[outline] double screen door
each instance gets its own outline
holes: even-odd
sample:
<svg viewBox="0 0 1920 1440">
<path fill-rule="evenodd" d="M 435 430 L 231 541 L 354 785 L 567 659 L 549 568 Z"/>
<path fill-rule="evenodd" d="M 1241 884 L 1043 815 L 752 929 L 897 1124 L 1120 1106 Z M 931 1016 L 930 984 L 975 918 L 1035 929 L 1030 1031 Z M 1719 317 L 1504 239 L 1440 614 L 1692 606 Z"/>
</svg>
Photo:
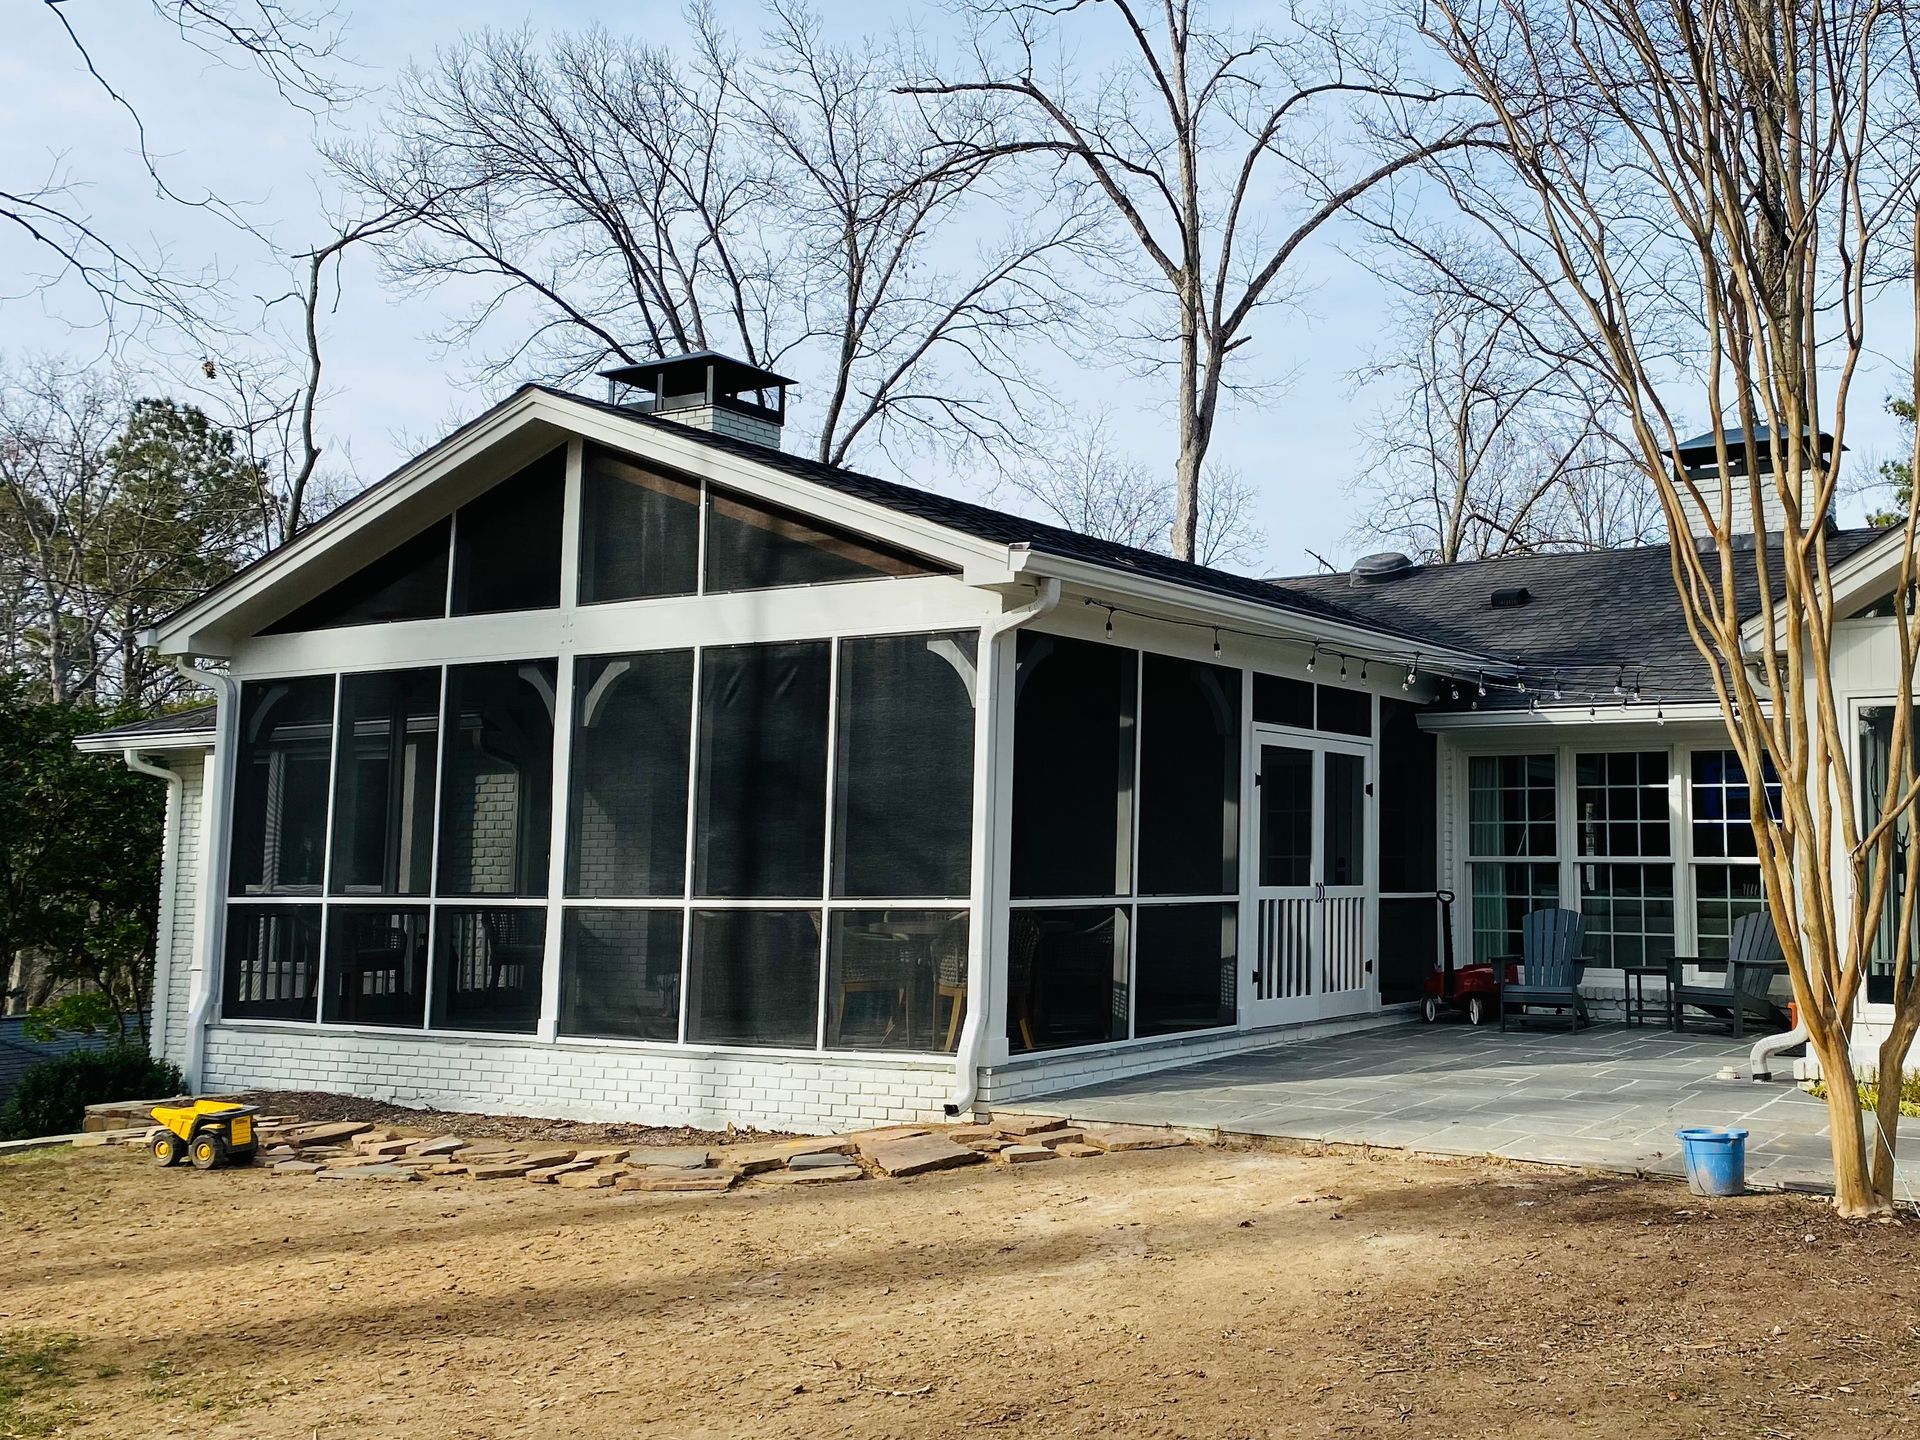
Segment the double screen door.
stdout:
<svg viewBox="0 0 1920 1440">
<path fill-rule="evenodd" d="M 1327 1018 L 1372 1010 L 1376 997 L 1371 928 L 1373 888 L 1369 866 L 1373 756 L 1370 744 L 1299 735 L 1257 734 L 1256 798 L 1258 927 L 1250 974 L 1248 1023 L 1261 1025 Z"/>
</svg>

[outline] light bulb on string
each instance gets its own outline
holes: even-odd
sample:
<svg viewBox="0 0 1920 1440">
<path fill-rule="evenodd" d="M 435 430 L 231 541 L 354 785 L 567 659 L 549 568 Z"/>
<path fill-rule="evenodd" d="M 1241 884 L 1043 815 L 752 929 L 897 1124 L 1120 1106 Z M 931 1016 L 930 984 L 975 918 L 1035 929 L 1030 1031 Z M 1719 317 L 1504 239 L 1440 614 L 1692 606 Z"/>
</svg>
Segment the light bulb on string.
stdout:
<svg viewBox="0 0 1920 1440">
<path fill-rule="evenodd" d="M 1105 634 L 1110 638 L 1114 633 L 1114 623 L 1113 625 L 1114 612 L 1112 608 L 1108 608 L 1105 624 Z"/>
<path fill-rule="evenodd" d="M 1222 653 L 1220 641 L 1219 631 L 1216 627 L 1213 632 L 1213 639 L 1212 652 L 1215 658 L 1219 658 Z"/>
<path fill-rule="evenodd" d="M 1368 675 L 1368 663 L 1364 658 L 1359 677 L 1362 682 L 1366 682 Z"/>
<path fill-rule="evenodd" d="M 1478 698 L 1484 698 L 1488 695 L 1484 672 L 1479 675 L 1477 690 Z"/>
<path fill-rule="evenodd" d="M 1348 674 L 1347 665 L 1347 658 L 1343 653 L 1341 656 L 1341 663 L 1339 675 L 1342 680 L 1346 679 Z"/>
<path fill-rule="evenodd" d="M 1411 689 L 1416 679 L 1418 660 L 1418 655 L 1409 664 L 1405 678 L 1402 684 L 1403 691 Z"/>
<path fill-rule="evenodd" d="M 1317 657 L 1317 647 L 1310 654 L 1305 666 L 1305 669 L 1308 674 L 1312 674 L 1315 670 Z"/>
</svg>

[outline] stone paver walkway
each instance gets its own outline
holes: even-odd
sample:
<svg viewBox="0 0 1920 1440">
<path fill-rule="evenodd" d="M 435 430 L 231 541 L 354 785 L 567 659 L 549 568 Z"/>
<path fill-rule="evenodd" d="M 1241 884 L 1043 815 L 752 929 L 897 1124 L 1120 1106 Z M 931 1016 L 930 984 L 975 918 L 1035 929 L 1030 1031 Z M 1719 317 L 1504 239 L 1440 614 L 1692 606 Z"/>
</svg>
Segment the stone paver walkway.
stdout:
<svg viewBox="0 0 1920 1440">
<path fill-rule="evenodd" d="M 1832 1188 L 1825 1104 L 1787 1082 L 1756 1083 L 1747 1078 L 1748 1045 L 1723 1036 L 1604 1024 L 1578 1032 L 1482 1028 L 1411 1025 L 1284 1045 L 1047 1096 L 1016 1108 L 1090 1121 L 1154 1124 L 1255 1136 L 1389 1147 L 1446 1155 L 1477 1155 L 1632 1172 L 1683 1174 L 1675 1130 L 1684 1124 L 1735 1125 L 1748 1127 L 1748 1182 L 1757 1187 Z M 1901 1199 L 1920 1199 L 1920 1165 L 1910 1156 L 1899 1169 Z M 1776 1076 L 1792 1063 L 1775 1060 Z M 1729 1066 L 1739 1078 L 1717 1078 Z"/>
</svg>

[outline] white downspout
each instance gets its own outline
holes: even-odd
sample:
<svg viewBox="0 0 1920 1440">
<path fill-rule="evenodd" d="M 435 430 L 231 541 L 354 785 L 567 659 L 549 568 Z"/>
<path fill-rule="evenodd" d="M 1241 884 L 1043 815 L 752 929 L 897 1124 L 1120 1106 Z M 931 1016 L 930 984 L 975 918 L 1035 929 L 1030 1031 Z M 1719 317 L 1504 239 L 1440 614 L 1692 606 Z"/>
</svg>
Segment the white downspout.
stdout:
<svg viewBox="0 0 1920 1440">
<path fill-rule="evenodd" d="M 227 885 L 222 872 L 230 810 L 226 775 L 232 763 L 233 742 L 229 734 L 237 702 L 237 683 L 224 671 L 200 669 L 187 660 L 174 661 L 176 671 L 197 685 L 210 685 L 216 692 L 215 744 L 209 759 L 204 788 L 206 811 L 203 821 L 203 842 L 195 933 L 199 962 L 193 973 L 182 1066 L 188 1091 L 197 1093 L 202 1087 L 206 1029 L 218 990 L 216 979 L 221 971 L 218 943 L 223 930 L 223 902 Z"/>
<path fill-rule="evenodd" d="M 1788 1031 L 1762 1038 L 1752 1048 L 1750 1055 L 1750 1078 L 1758 1083 L 1772 1080 L 1770 1061 L 1772 1056 L 1804 1043 L 1810 1038 L 1806 1026 L 1803 1022 Z"/>
<path fill-rule="evenodd" d="M 1002 763 L 997 744 L 999 708 L 997 642 L 1002 636 L 1052 611 L 1060 603 L 1062 588 L 1059 578 L 1041 578 L 1038 595 L 1025 605 L 1001 615 L 982 626 L 979 646 L 974 789 L 976 840 L 973 850 L 975 907 L 970 949 L 967 1011 L 957 1048 L 955 1088 L 946 1112 L 960 1116 L 972 1107 L 977 1093 L 981 1051 L 986 1039 L 996 914 L 1000 901 L 994 882 L 1000 816 L 996 813 L 997 773 Z"/>
<path fill-rule="evenodd" d="M 154 967 L 150 991 L 149 1053 L 161 1058 L 166 1058 L 167 998 L 170 988 L 176 906 L 179 832 L 185 788 L 181 773 L 146 760 L 135 748 L 127 747 L 121 755 L 129 771 L 163 780 L 168 788 L 160 869 L 161 887 L 154 945 Z"/>
</svg>

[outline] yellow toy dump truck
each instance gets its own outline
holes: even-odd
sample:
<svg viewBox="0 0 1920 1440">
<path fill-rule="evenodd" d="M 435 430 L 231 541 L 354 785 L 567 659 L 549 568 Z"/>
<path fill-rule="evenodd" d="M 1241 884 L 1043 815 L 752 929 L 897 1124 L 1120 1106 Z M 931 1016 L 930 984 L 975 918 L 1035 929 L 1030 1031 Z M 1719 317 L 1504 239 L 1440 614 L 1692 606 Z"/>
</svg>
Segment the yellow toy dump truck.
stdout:
<svg viewBox="0 0 1920 1440">
<path fill-rule="evenodd" d="M 159 1126 L 148 1141 L 154 1162 L 164 1167 L 176 1165 L 187 1157 L 196 1169 L 209 1170 L 226 1164 L 251 1164 L 258 1150 L 253 1121 L 259 1107 L 223 1101 L 200 1100 L 187 1105 L 154 1107 L 150 1113 Z"/>
</svg>

